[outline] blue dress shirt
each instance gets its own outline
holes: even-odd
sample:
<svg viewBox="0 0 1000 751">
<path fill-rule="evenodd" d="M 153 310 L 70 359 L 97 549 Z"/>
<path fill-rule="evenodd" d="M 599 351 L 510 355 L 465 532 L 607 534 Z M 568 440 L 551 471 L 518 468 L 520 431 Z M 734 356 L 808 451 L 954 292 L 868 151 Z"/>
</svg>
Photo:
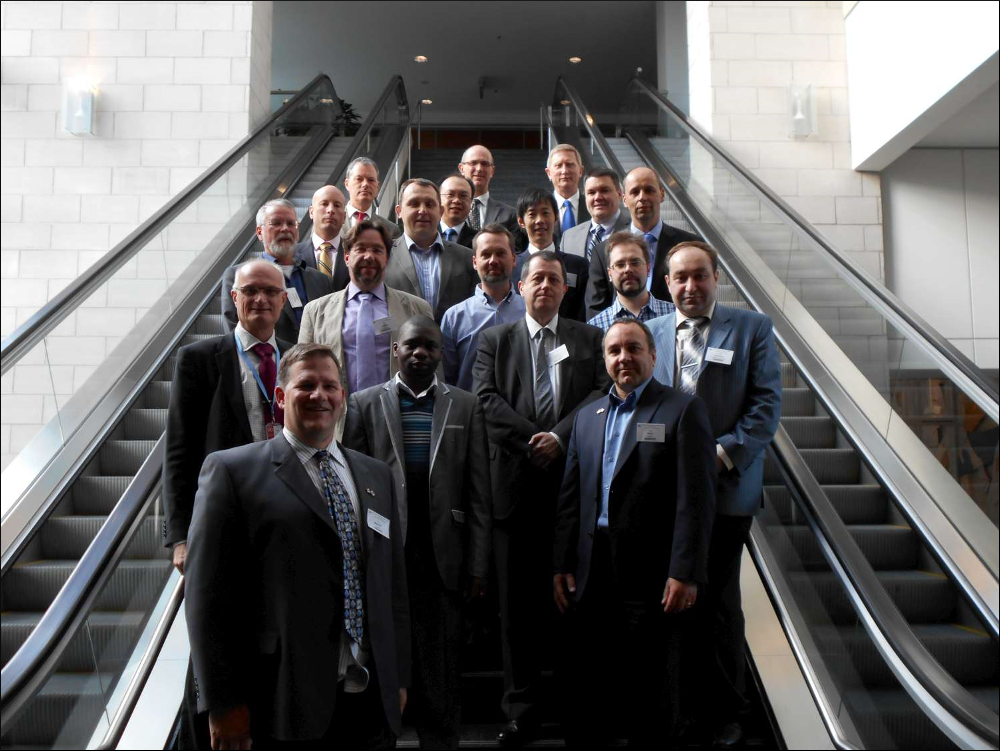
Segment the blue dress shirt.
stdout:
<svg viewBox="0 0 1000 751">
<path fill-rule="evenodd" d="M 412 259 L 421 289 L 423 299 L 429 303 L 432 309 L 436 311 L 440 282 L 440 256 L 443 250 L 443 242 L 439 233 L 429 248 L 420 248 L 409 236 L 404 233 L 404 241 Z"/>
<path fill-rule="evenodd" d="M 609 392 L 608 416 L 605 430 L 601 482 L 601 507 L 597 522 L 598 529 L 607 529 L 609 525 L 609 502 L 610 488 L 623 440 L 628 430 L 632 430 L 631 419 L 634 414 L 636 405 L 648 383 L 653 379 L 651 375 L 623 400 L 618 397 L 616 388 L 613 384 Z"/>
<path fill-rule="evenodd" d="M 653 274 L 653 268 L 656 262 L 658 241 L 663 229 L 663 222 L 661 218 L 653 229 L 646 233 L 639 229 L 633 224 L 629 227 L 632 234 L 642 236 L 651 235 L 656 239 L 649 241 L 650 257 L 650 273 L 647 278 L 647 290 L 651 289 Z"/>
</svg>

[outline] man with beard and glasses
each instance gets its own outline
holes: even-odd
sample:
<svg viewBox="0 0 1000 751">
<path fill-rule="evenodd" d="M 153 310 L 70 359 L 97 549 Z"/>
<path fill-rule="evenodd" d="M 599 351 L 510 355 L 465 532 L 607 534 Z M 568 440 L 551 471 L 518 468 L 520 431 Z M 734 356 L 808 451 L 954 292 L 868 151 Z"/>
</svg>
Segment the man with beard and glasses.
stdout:
<svg viewBox="0 0 1000 751">
<path fill-rule="evenodd" d="M 274 199 L 264 204 L 256 214 L 256 233 L 262 244 L 264 252 L 260 258 L 275 264 L 282 270 L 285 280 L 286 301 L 275 328 L 275 334 L 280 340 L 297 342 L 304 306 L 310 301 L 329 294 L 333 291 L 333 283 L 331 278 L 312 268 L 308 268 L 302 260 L 295 257 L 298 234 L 298 221 L 294 205 L 286 199 Z M 224 333 L 232 334 L 239 320 L 232 292 L 238 267 L 234 266 L 225 271 L 222 287 L 222 309 Z"/>
<path fill-rule="evenodd" d="M 606 246 L 609 260 L 607 273 L 617 294 L 613 304 L 587 322 L 591 325 L 607 331 L 616 320 L 635 320 L 645 322 L 670 313 L 674 308 L 673 304 L 656 299 L 647 288 L 647 280 L 649 272 L 649 247 L 643 238 L 626 231 L 621 231 L 609 236 Z"/>
<path fill-rule="evenodd" d="M 492 326 L 519 321 L 525 314 L 524 300 L 517 292 L 511 280 L 515 257 L 512 234 L 502 224 L 490 224 L 483 228 L 473 239 L 474 254 L 472 263 L 481 280 L 470 298 L 447 309 L 441 324 L 443 343 L 443 363 L 446 383 L 471 392 L 473 380 L 472 372 L 476 359 L 478 336 L 481 331 Z"/>
</svg>

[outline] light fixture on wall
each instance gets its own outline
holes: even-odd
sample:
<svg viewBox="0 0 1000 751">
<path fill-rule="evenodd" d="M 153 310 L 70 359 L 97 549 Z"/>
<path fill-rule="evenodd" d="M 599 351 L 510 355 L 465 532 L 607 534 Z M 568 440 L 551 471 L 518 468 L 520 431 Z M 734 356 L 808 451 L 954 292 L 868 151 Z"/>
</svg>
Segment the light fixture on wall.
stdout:
<svg viewBox="0 0 1000 751">
<path fill-rule="evenodd" d="M 792 84 L 789 88 L 789 138 L 805 138 L 816 133 L 817 116 L 816 111 L 816 101 L 812 85 L 804 85 Z"/>
<path fill-rule="evenodd" d="M 70 78 L 65 80 L 63 88 L 63 100 L 62 104 L 63 126 L 66 131 L 74 135 L 93 135 L 94 127 L 94 103 L 97 90 L 96 84 L 85 78 Z"/>
</svg>

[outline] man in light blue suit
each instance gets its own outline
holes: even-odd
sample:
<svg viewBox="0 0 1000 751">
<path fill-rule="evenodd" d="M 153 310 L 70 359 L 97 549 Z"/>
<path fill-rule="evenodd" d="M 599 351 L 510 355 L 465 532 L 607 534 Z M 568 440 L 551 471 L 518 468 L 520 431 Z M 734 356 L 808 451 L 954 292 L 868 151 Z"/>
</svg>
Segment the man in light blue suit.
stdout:
<svg viewBox="0 0 1000 751">
<path fill-rule="evenodd" d="M 706 637 L 707 669 L 698 671 L 703 677 L 702 698 L 693 700 L 697 708 L 711 711 L 709 719 L 716 746 L 731 747 L 742 741 L 741 711 L 745 708 L 744 622 L 740 596 L 740 562 L 753 517 L 761 506 L 765 449 L 775 433 L 780 418 L 781 384 L 780 364 L 770 319 L 759 313 L 717 305 L 718 264 L 715 250 L 701 241 L 682 241 L 668 252 L 667 283 L 677 310 L 647 323 L 654 335 L 659 356 L 653 375 L 661 383 L 701 397 L 707 404 L 717 452 L 716 517 L 709 550 L 708 585 L 700 601 L 702 627 L 697 630 Z"/>
</svg>

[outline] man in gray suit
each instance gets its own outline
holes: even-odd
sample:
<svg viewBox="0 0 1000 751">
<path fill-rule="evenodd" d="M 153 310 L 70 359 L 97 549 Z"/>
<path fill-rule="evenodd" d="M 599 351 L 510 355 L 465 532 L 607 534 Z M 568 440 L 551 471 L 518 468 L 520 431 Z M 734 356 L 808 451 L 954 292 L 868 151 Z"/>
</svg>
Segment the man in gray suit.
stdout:
<svg viewBox="0 0 1000 751">
<path fill-rule="evenodd" d="M 394 242 L 385 275 L 386 284 L 394 288 L 422 298 L 431 305 L 435 320 L 439 321 L 450 307 L 470 296 L 479 280 L 472 263 L 472 249 L 442 239 L 438 229 L 442 210 L 439 189 L 432 181 L 421 178 L 412 178 L 401 185 L 396 213 L 403 220 L 404 234 Z"/>
<path fill-rule="evenodd" d="M 274 199 L 264 204 L 259 210 L 256 217 L 256 233 L 262 244 L 264 251 L 261 257 L 279 266 L 284 273 L 287 298 L 275 329 L 275 335 L 280 339 L 293 342 L 297 341 L 304 306 L 310 301 L 331 293 L 333 289 L 332 279 L 313 268 L 309 268 L 300 260 L 295 258 L 296 245 L 298 238 L 298 223 L 296 210 L 293 204 L 285 199 Z M 233 266 L 226 270 L 223 278 L 221 307 L 223 316 L 223 333 L 232 333 L 239 321 L 234 301 L 231 293 L 238 266 Z"/>
<path fill-rule="evenodd" d="M 492 512 L 485 419 L 482 406 L 473 394 L 446 385 L 434 375 L 442 356 L 441 332 L 436 323 L 426 316 L 415 316 L 402 324 L 394 350 L 399 370 L 391 381 L 351 395 L 343 444 L 387 463 L 392 471 L 399 501 L 400 533 L 404 542 L 413 634 L 414 665 L 409 718 L 417 730 L 421 748 L 458 748 L 461 707 L 461 680 L 460 661 L 463 599 L 481 598 L 488 573 L 491 544 Z"/>
<path fill-rule="evenodd" d="M 469 221 L 471 228 L 477 231 L 490 224 L 501 224 L 514 234 L 518 231 L 517 217 L 514 208 L 490 196 L 490 183 L 496 172 L 496 167 L 492 153 L 483 145 L 473 145 L 466 149 L 458 166 L 460 173 L 471 181 L 475 188 L 472 208 Z"/>
<path fill-rule="evenodd" d="M 286 742 L 310 742 L 321 747 L 393 748 L 411 676 L 409 603 L 395 486 L 391 472 L 383 463 L 339 446 L 333 437 L 344 400 L 337 363 L 329 346 L 300 344 L 284 354 L 278 371 L 276 397 L 285 417 L 284 429 L 271 440 L 210 454 L 202 468 L 190 531 L 185 588 L 187 622 L 201 711 L 208 713 L 213 748 L 265 748 Z"/>
<path fill-rule="evenodd" d="M 342 235 L 351 229 L 361 220 L 368 219 L 384 226 L 394 240 L 401 234 L 398 226 L 375 213 L 374 202 L 378 195 L 380 185 L 378 167 L 374 161 L 367 157 L 356 157 L 348 166 L 344 183 L 351 199 L 346 210 L 346 219 L 342 231 Z"/>
<path fill-rule="evenodd" d="M 562 237 L 560 249 L 565 253 L 580 256 L 590 262 L 595 248 L 599 246 L 603 248 L 608 238 L 615 232 L 629 228 L 630 216 L 621 209 L 622 193 L 619 176 L 611 169 L 602 167 L 592 170 L 587 176 L 584 187 L 584 195 L 587 208 L 590 214 L 590 221 L 578 224 L 565 232 Z"/>
</svg>

